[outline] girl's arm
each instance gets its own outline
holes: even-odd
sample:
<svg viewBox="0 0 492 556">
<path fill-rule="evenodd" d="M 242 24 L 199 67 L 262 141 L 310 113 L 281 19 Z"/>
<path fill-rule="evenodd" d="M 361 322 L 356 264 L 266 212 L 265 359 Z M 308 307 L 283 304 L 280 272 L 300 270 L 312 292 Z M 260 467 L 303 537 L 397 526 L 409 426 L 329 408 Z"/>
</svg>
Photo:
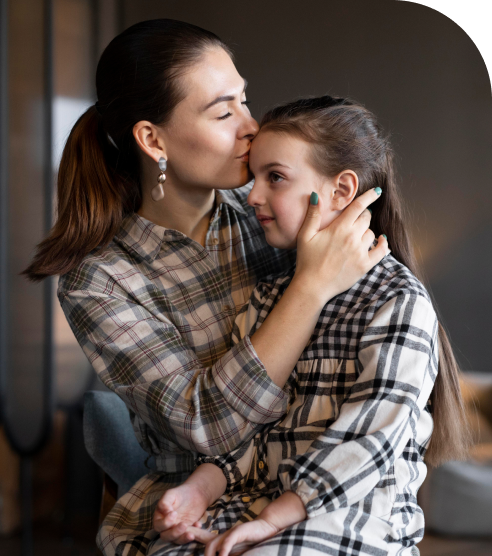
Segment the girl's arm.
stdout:
<svg viewBox="0 0 492 556">
<path fill-rule="evenodd" d="M 429 299 L 418 293 L 399 294 L 381 307 L 365 330 L 359 344 L 358 363 L 361 371 L 347 398 L 341 406 L 339 416 L 329 428 L 313 442 L 308 452 L 283 461 L 279 467 L 279 477 L 284 489 L 297 493 L 305 505 L 308 518 L 357 503 L 373 489 L 403 452 L 409 441 L 416 433 L 418 420 L 427 403 L 437 374 L 438 355 L 437 350 L 437 318 Z"/>
</svg>

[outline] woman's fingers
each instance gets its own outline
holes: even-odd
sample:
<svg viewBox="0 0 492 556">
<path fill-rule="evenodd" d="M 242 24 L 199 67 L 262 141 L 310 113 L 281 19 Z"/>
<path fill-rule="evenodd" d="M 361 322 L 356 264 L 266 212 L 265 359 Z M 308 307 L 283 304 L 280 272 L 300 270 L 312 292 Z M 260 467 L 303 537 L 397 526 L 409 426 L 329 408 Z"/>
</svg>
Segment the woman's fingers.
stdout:
<svg viewBox="0 0 492 556">
<path fill-rule="evenodd" d="M 389 248 L 388 241 L 382 234 L 378 239 L 378 244 L 372 249 L 368 253 L 369 260 L 372 268 L 379 262 L 387 255 L 391 252 Z"/>
<path fill-rule="evenodd" d="M 381 188 L 376 188 L 367 191 L 351 202 L 350 204 L 337 219 L 341 222 L 345 222 L 352 226 L 355 222 L 370 205 L 380 197 L 381 193 Z"/>
<path fill-rule="evenodd" d="M 303 223 L 298 233 L 298 237 L 303 238 L 307 243 L 319 230 L 321 221 L 322 199 L 314 191 L 310 198 L 305 218 Z M 312 203 L 316 200 L 316 204 Z"/>
<path fill-rule="evenodd" d="M 178 539 L 186 532 L 189 526 L 185 523 L 181 522 L 172 527 L 168 528 L 164 530 L 160 533 L 160 538 L 165 541 L 178 543 Z"/>
</svg>

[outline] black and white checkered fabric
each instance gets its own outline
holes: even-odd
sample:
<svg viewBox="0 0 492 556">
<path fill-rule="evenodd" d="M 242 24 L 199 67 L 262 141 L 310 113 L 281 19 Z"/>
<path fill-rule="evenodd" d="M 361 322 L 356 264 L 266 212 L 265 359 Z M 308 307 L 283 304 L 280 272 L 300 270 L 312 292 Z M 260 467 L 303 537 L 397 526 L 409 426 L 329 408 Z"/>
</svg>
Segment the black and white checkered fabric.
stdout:
<svg viewBox="0 0 492 556">
<path fill-rule="evenodd" d="M 309 518 L 248 551 L 248 555 L 263 556 L 327 554 L 336 555 L 412 555 L 423 535 L 424 518 L 415 496 L 427 472 L 423 459 L 432 430 L 432 420 L 428 400 L 436 377 L 438 360 L 437 319 L 428 294 L 419 281 L 392 256 L 388 256 L 353 287 L 330 301 L 321 313 L 317 326 L 285 389 L 290 395 L 289 411 L 281 420 L 265 426 L 252 440 L 224 456 L 199 458 L 201 462 L 212 462 L 222 468 L 228 481 L 227 493 L 204 516 L 205 525 L 221 532 L 237 521 L 253 519 L 268 502 L 287 490 L 295 491 L 305 504 Z M 234 343 L 255 331 L 281 297 L 293 276 L 293 271 L 264 281 L 254 290 L 249 303 L 237 316 L 234 329 Z M 183 547 L 156 545 L 148 554 L 199 554 L 202 548 L 192 543 Z"/>
</svg>

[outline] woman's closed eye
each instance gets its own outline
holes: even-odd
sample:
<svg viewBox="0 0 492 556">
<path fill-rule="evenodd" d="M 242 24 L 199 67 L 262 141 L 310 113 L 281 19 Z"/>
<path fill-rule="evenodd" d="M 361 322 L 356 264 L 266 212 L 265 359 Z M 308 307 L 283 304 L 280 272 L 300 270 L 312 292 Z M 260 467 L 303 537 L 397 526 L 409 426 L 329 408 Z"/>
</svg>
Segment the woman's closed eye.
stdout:
<svg viewBox="0 0 492 556">
<path fill-rule="evenodd" d="M 233 113 L 229 112 L 224 115 L 217 118 L 219 120 L 224 120 L 233 115 L 231 114 Z M 241 104 L 246 105 L 250 104 L 251 101 L 247 100 L 246 101 L 242 101 Z"/>
</svg>

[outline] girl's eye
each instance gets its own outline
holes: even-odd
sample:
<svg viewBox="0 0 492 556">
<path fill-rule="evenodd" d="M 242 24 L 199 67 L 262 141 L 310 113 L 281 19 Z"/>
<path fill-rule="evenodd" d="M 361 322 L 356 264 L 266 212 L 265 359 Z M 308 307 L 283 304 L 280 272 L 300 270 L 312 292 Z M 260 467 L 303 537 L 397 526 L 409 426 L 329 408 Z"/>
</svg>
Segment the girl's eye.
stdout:
<svg viewBox="0 0 492 556">
<path fill-rule="evenodd" d="M 252 102 L 248 100 L 246 100 L 241 103 L 241 104 L 246 105 L 248 105 Z"/>
<path fill-rule="evenodd" d="M 278 183 L 284 180 L 284 178 L 278 174 L 274 172 L 273 171 L 270 175 L 270 179 L 272 182 L 273 183 Z"/>
</svg>

